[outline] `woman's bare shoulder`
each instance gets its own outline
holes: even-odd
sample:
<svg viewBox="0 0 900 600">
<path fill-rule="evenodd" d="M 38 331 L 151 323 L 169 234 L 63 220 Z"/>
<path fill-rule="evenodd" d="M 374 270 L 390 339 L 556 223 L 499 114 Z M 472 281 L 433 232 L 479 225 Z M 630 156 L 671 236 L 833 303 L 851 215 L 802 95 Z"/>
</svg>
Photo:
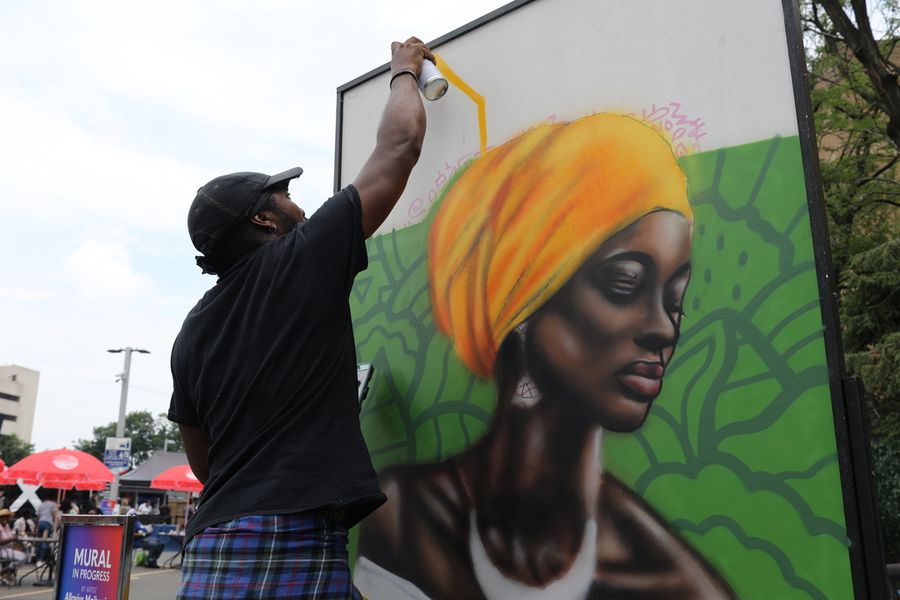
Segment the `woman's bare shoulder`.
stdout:
<svg viewBox="0 0 900 600">
<path fill-rule="evenodd" d="M 467 517 L 465 492 L 461 488 L 454 466 L 449 460 L 442 463 L 427 465 L 407 465 L 388 468 L 379 473 L 379 480 L 383 491 L 387 497 L 387 502 L 363 523 L 364 529 L 378 525 L 386 526 L 393 531 L 399 531 L 402 527 L 417 526 L 426 520 L 430 527 L 438 527 L 443 529 L 456 526 L 462 519 L 463 523 Z"/>
<path fill-rule="evenodd" d="M 697 599 L 734 599 L 734 593 L 707 561 L 672 531 L 660 515 L 641 498 L 613 475 L 604 472 L 601 481 L 601 491 L 598 514 L 598 559 L 596 581 L 590 597 L 595 598 L 617 597 L 617 593 L 627 592 L 638 593 L 637 597 L 675 597 Z M 640 596 L 641 589 L 648 595 Z"/>
<path fill-rule="evenodd" d="M 413 583 L 434 597 L 448 597 L 445 592 L 463 587 L 471 580 L 471 565 L 463 558 L 468 557 L 467 545 L 468 517 L 467 502 L 464 491 L 460 488 L 453 464 L 447 462 L 431 465 L 394 467 L 379 473 L 380 483 L 388 501 L 359 526 L 359 554 L 387 570 Z"/>
</svg>

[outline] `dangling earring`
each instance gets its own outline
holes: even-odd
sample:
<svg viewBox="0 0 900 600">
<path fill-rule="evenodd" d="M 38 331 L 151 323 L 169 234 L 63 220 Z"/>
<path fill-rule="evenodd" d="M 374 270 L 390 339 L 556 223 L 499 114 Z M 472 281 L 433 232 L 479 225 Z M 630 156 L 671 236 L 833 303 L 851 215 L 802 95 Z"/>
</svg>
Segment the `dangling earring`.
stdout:
<svg viewBox="0 0 900 600">
<path fill-rule="evenodd" d="M 542 395 L 527 370 L 527 363 L 525 363 L 522 375 L 517 383 L 510 402 L 515 407 L 522 410 L 527 410 L 532 408 L 538 404 L 542 399 Z M 514 329 L 521 339 L 524 358 L 524 351 L 527 326 L 524 322 Z"/>
</svg>

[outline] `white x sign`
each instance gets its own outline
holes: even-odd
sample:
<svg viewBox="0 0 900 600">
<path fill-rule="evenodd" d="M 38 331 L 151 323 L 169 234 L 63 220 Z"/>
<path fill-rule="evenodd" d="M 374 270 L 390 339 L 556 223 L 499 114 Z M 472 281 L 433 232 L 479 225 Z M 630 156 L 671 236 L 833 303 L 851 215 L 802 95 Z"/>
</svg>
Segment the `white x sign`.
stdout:
<svg viewBox="0 0 900 600">
<path fill-rule="evenodd" d="M 22 492 L 9 508 L 13 512 L 17 511 L 28 501 L 36 511 L 42 502 L 38 497 L 36 493 L 40 486 L 41 485 L 31 485 L 22 483 L 21 479 L 17 480 L 18 487 L 22 490 Z"/>
</svg>

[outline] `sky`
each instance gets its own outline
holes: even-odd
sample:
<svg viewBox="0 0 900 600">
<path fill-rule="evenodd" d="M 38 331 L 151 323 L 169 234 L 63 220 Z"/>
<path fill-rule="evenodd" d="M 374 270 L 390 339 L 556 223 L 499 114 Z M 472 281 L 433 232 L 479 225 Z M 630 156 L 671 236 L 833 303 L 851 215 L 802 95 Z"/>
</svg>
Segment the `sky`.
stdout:
<svg viewBox="0 0 900 600">
<path fill-rule="evenodd" d="M 415 35 L 428 42 L 506 4 L 495 0 L 466 0 L 425 4 L 403 0 L 336 0 L 329 2 L 257 0 L 252 3 L 216 0 L 138 2 L 38 0 L 0 3 L 0 204 L 4 218 L 0 240 L 0 365 L 17 364 L 41 372 L 32 440 L 37 451 L 61 447 L 92 436 L 92 428 L 117 420 L 121 387 L 116 381 L 125 355 L 105 351 L 128 346 L 151 351 L 133 356 L 127 409 L 165 413 L 171 392 L 169 351 L 186 313 L 216 280 L 197 269 L 186 229 L 187 210 L 197 188 L 219 174 L 247 170 L 271 173 L 302 165 L 305 174 L 291 185 L 292 198 L 310 214 L 332 193 L 337 87 L 389 61 L 391 41 Z"/>
</svg>

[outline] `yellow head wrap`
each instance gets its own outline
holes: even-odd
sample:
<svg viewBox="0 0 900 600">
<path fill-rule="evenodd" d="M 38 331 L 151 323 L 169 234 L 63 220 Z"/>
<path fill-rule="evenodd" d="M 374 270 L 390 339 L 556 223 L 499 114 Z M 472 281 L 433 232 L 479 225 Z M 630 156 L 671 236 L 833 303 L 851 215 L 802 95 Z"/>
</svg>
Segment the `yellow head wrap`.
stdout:
<svg viewBox="0 0 900 600">
<path fill-rule="evenodd" d="M 451 337 L 458 355 L 471 371 L 486 378 L 492 374 L 497 351 L 506 335 L 547 301 L 605 240 L 652 211 L 669 208 L 692 220 L 685 178 L 667 141 L 650 127 L 634 119 L 612 114 L 598 114 L 565 124 L 545 125 L 526 132 L 477 159 L 452 186 L 436 213 L 429 237 L 429 271 L 433 309 L 438 329 Z"/>
</svg>

